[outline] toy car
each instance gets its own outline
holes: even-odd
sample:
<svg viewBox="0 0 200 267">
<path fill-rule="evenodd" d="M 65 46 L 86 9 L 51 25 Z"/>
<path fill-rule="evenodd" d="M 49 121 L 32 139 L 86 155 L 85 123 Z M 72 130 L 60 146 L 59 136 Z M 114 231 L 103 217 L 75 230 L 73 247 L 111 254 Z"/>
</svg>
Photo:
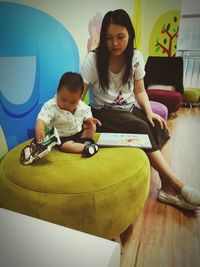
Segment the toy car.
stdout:
<svg viewBox="0 0 200 267">
<path fill-rule="evenodd" d="M 51 151 L 51 149 L 53 146 L 61 144 L 61 142 L 56 128 L 54 127 L 50 132 L 46 134 L 45 138 L 43 139 L 42 143 L 37 143 L 37 142 L 36 138 L 33 139 L 30 144 L 29 144 L 22 149 L 20 157 L 20 162 L 25 165 L 31 164 L 33 162 L 43 157 Z"/>
</svg>

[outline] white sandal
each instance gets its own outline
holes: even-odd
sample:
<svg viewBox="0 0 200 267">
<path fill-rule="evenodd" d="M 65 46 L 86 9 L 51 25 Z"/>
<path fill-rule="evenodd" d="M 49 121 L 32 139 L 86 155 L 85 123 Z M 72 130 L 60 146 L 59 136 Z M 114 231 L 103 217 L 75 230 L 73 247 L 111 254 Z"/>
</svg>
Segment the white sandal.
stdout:
<svg viewBox="0 0 200 267">
<path fill-rule="evenodd" d="M 181 192 L 182 197 L 184 198 L 186 202 L 189 202 L 187 203 L 194 205 L 192 206 L 200 207 L 200 192 L 194 189 L 189 186 L 186 185 L 182 187 Z"/>
<path fill-rule="evenodd" d="M 177 195 L 175 196 L 168 194 L 161 189 L 160 189 L 158 193 L 157 200 L 159 200 L 161 202 L 175 206 L 181 208 L 189 210 L 196 210 L 200 209 L 200 207 L 195 206 L 185 201 L 181 196 L 182 195 Z"/>
</svg>

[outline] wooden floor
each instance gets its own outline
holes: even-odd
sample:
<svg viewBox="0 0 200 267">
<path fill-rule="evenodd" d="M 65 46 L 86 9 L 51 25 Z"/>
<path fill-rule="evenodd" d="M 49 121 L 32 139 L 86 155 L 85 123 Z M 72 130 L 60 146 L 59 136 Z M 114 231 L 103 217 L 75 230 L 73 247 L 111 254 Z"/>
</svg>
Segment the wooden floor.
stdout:
<svg viewBox="0 0 200 267">
<path fill-rule="evenodd" d="M 122 240 L 124 240 L 124 253 L 121 257 L 121 267 L 200 267 L 200 212 L 184 211 L 165 204 L 161 203 L 156 200 L 157 190 L 160 186 L 160 181 L 157 172 L 152 169 L 151 190 L 147 201 L 143 210 L 140 214 L 137 220 L 122 236 Z M 171 138 L 165 147 L 163 153 L 168 162 L 175 173 L 182 181 L 200 190 L 200 108 L 194 108 L 188 109 L 182 107 L 177 113 L 178 117 L 168 119 L 168 128 L 170 132 Z"/>
</svg>

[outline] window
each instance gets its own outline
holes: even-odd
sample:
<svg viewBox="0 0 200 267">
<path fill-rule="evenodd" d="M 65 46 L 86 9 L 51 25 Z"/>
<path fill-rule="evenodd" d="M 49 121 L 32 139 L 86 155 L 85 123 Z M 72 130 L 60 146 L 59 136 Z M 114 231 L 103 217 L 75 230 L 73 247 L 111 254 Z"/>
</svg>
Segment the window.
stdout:
<svg viewBox="0 0 200 267">
<path fill-rule="evenodd" d="M 199 0 L 182 0 L 181 14 L 180 27 L 177 47 L 177 51 L 176 56 L 183 56 L 184 62 L 184 86 L 189 87 L 200 88 L 200 9 Z"/>
</svg>

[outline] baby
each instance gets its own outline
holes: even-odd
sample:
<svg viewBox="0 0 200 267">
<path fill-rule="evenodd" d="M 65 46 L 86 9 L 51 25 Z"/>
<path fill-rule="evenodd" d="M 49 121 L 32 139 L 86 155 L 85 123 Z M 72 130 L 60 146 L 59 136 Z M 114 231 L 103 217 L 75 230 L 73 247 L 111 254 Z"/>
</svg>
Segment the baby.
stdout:
<svg viewBox="0 0 200 267">
<path fill-rule="evenodd" d="M 45 136 L 45 129 L 46 127 L 50 129 L 54 126 L 56 128 L 61 142 L 57 147 L 64 152 L 77 153 L 81 153 L 88 157 L 92 156 L 97 153 L 99 147 L 95 143 L 92 137 L 96 130 L 96 124 L 101 125 L 101 122 L 95 118 L 92 117 L 91 108 L 81 100 L 84 85 L 83 80 L 80 74 L 71 72 L 65 72 L 61 78 L 57 89 L 57 93 L 55 97 L 44 103 L 44 104 L 39 113 L 36 121 L 35 130 L 36 139 L 38 143 L 42 142 Z"/>
</svg>

